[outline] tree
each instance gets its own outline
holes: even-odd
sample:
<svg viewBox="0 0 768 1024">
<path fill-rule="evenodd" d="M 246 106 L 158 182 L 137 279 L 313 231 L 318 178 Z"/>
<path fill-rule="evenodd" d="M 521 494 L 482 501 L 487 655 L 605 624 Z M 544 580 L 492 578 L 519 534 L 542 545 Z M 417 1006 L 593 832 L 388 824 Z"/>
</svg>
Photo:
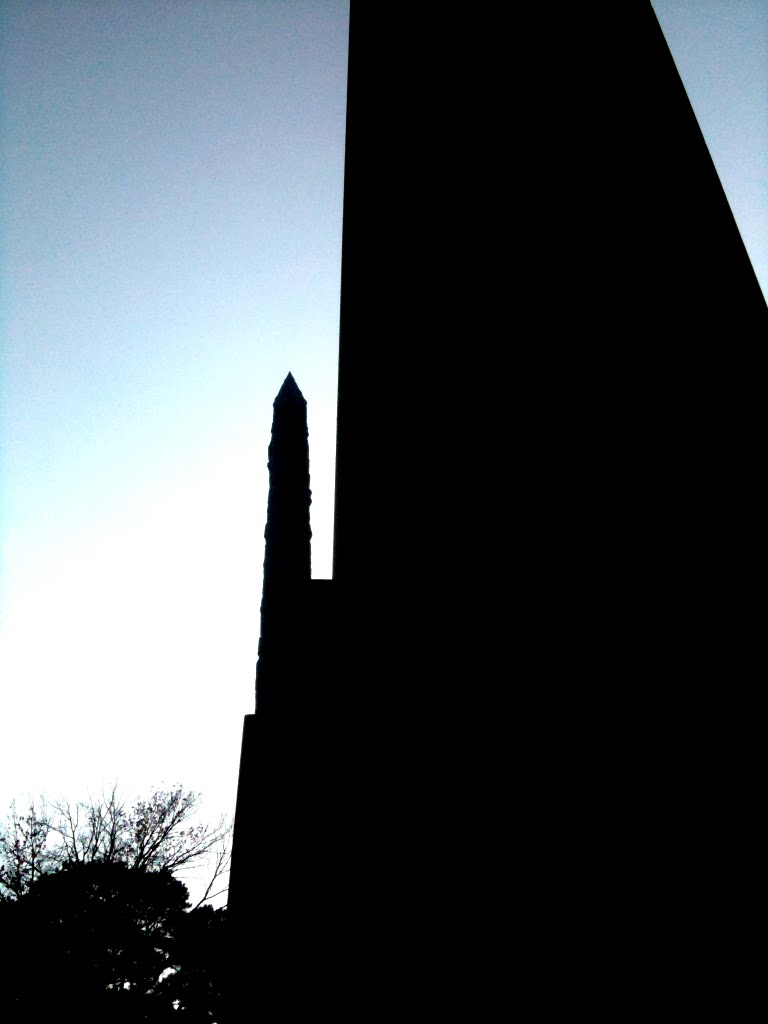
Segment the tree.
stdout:
<svg viewBox="0 0 768 1024">
<path fill-rule="evenodd" d="M 178 878 L 213 857 L 212 877 L 202 901 L 213 898 L 224 890 L 212 893 L 215 884 L 228 870 L 230 828 L 222 817 L 215 826 L 194 823 L 201 795 L 185 791 L 179 786 L 169 790 L 155 790 L 147 800 L 138 800 L 131 807 L 118 795 L 116 785 L 108 795 L 73 804 L 62 800 L 51 803 L 30 801 L 26 815 L 18 815 L 14 802 L 7 823 L 0 826 L 0 894 L 15 900 L 26 893 L 40 874 L 66 864 L 99 862 L 155 871 L 165 869 Z"/>
<path fill-rule="evenodd" d="M 52 825 L 44 804 L 40 808 L 30 799 L 26 815 L 18 814 L 15 801 L 11 805 L 7 823 L 0 827 L 0 895 L 7 899 L 15 899 L 25 893 L 40 875 L 54 867 L 58 860 L 49 843 Z"/>
<path fill-rule="evenodd" d="M 167 994 L 178 1008 L 177 1024 L 216 1021 L 221 1024 L 227 1019 L 225 997 L 229 965 L 228 953 L 227 912 L 225 908 L 217 909 L 205 904 L 184 915 L 178 923 L 174 953 L 174 968 L 165 981 Z"/>
<path fill-rule="evenodd" d="M 14 1012 L 13 1019 L 48 1021 L 65 993 L 71 993 L 77 1019 L 84 1022 L 186 1021 L 225 1024 L 226 912 L 202 904 L 227 890 L 219 885 L 228 868 L 230 827 L 221 819 L 214 827 L 194 823 L 200 796 L 180 789 L 159 790 L 129 805 L 113 788 L 110 794 L 78 803 L 30 801 L 25 815 L 18 813 L 14 802 L 6 824 L 0 826 L 0 963 L 3 969 L 3 1000 Z M 191 909 L 188 890 L 178 876 L 206 862 L 212 874 L 202 899 Z"/>
<path fill-rule="evenodd" d="M 53 872 L 39 876 L 19 899 L 0 902 L 0 961 L 4 966 L 3 1001 L 15 1020 L 48 1021 L 63 1000 L 68 1000 L 71 1015 L 83 1022 L 202 1021 L 223 1023 L 223 961 L 225 914 L 208 906 L 189 911 L 187 888 L 166 869 L 152 870 L 115 861 L 69 862 Z"/>
</svg>

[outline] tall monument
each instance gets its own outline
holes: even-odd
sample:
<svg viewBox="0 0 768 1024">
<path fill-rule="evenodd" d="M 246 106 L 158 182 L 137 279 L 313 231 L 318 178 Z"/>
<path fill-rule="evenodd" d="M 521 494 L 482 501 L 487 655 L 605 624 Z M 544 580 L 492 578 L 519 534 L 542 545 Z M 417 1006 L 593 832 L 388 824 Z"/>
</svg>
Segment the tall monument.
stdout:
<svg viewBox="0 0 768 1024">
<path fill-rule="evenodd" d="M 261 611 L 261 624 L 256 675 L 256 705 L 259 716 L 271 715 L 275 702 L 287 701 L 295 653 L 304 641 L 301 631 L 305 628 L 300 615 L 300 606 L 311 580 L 311 552 L 309 458 L 306 402 L 290 372 L 275 399 L 271 442 L 268 454 L 269 482 Z"/>
<path fill-rule="evenodd" d="M 256 713 L 245 718 L 229 906 L 237 942 L 233 960 L 252 1020 L 302 1008 L 346 1020 L 408 1015 L 489 1018 L 498 1012 L 495 986 L 531 977 L 543 998 L 557 981 L 563 945 L 579 946 L 579 893 L 591 893 L 589 856 L 600 847 L 600 827 L 622 802 L 619 742 L 628 746 L 644 701 L 680 740 L 693 700 L 685 684 L 716 654 L 737 650 L 723 628 L 736 593 L 730 552 L 746 544 L 758 419 L 756 356 L 768 335 L 768 312 L 706 146 L 649 2 L 612 6 L 609 18 L 593 4 L 517 13 L 511 31 L 495 32 L 491 13 L 454 19 L 356 4 L 351 15 L 343 224 L 333 581 L 309 580 L 309 494 L 302 401 L 289 377 L 275 403 Z M 516 938 L 512 979 L 497 937 L 509 927 Z M 661 750 L 661 729 L 654 719 L 645 730 Z"/>
<path fill-rule="evenodd" d="M 319 800 L 317 788 L 327 783 L 332 752 L 324 748 L 327 733 L 322 716 L 324 648 L 329 627 L 330 581 L 311 581 L 310 479 L 306 402 L 290 372 L 275 398 L 271 441 L 268 453 L 269 480 L 255 711 L 244 718 L 228 906 L 234 937 L 232 961 L 233 993 L 242 1013 L 254 1013 L 275 1002 L 298 1011 L 305 995 L 303 985 L 322 983 L 321 958 L 308 956 L 312 943 L 319 941 L 328 874 L 323 868 L 326 857 L 320 838 L 329 824 L 331 799 Z M 300 966 L 303 982 L 297 986 L 295 972 Z M 312 981 L 313 965 L 319 977 Z"/>
</svg>

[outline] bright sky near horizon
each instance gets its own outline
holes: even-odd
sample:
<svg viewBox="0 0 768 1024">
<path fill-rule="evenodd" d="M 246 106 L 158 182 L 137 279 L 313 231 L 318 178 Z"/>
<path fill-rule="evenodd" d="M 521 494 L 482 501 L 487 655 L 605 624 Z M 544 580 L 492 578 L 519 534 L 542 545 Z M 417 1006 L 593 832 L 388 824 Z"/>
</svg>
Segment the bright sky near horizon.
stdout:
<svg viewBox="0 0 768 1024">
<path fill-rule="evenodd" d="M 0 452 L 0 816 L 12 799 L 42 793 L 76 799 L 117 781 L 124 794 L 142 796 L 162 782 L 202 791 L 204 818 L 233 814 L 243 715 L 253 710 L 272 401 L 289 370 L 308 400 L 314 576 L 331 576 L 338 321 L 349 0 L 0 0 L 1 305 Z M 768 292 L 768 3 L 757 0 L 655 0 L 654 5 L 693 103 L 763 290 Z"/>
</svg>

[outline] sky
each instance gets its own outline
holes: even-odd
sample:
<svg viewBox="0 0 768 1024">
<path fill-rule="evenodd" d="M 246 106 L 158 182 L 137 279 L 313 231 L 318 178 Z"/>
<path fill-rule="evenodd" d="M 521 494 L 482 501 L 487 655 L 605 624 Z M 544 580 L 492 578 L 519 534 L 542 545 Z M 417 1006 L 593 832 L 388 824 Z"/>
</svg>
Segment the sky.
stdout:
<svg viewBox="0 0 768 1024">
<path fill-rule="evenodd" d="M 176 783 L 202 793 L 204 820 L 233 815 L 243 716 L 253 711 L 268 478 L 267 457 L 274 397 L 290 370 L 308 402 L 314 577 L 331 576 L 340 269 L 349 3 L 337 0 L 3 0 L 0 4 L 0 716 L 0 812 L 29 793 L 76 800 L 114 783 L 128 796 Z"/>
<path fill-rule="evenodd" d="M 699 123 L 763 294 L 768 300 L 768 0 L 652 0 L 652 4 Z"/>
<path fill-rule="evenodd" d="M 253 711 L 272 402 L 289 370 L 308 400 L 314 577 L 331 576 L 339 295 L 349 0 L 0 0 L 0 813 L 29 794 L 78 800 L 114 784 L 130 798 L 176 783 L 203 794 L 203 820 L 234 813 L 243 716 Z M 768 3 L 749 0 L 655 0 L 656 10 L 686 85 L 763 290 L 768 293 Z"/>
</svg>

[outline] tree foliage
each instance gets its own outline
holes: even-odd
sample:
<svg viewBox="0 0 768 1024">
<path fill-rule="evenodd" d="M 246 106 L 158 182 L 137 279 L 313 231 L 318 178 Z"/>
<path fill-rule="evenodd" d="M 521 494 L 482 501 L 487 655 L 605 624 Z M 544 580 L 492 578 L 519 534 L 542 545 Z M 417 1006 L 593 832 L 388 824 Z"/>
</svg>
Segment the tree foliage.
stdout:
<svg viewBox="0 0 768 1024">
<path fill-rule="evenodd" d="M 49 1020 L 59 1000 L 70 994 L 75 1019 L 84 1022 L 193 1021 L 223 1022 L 223 932 L 226 913 L 207 906 L 190 911 L 187 888 L 164 867 L 156 871 L 112 861 L 70 861 L 53 872 L 39 876 L 21 897 L 0 903 L 0 955 L 4 970 L 3 1000 L 14 1020 Z"/>
<path fill-rule="evenodd" d="M 56 866 L 58 859 L 49 842 L 52 826 L 45 806 L 36 805 L 35 800 L 30 800 L 26 815 L 19 813 L 13 801 L 6 824 L 0 826 L 0 896 L 6 899 L 15 899 L 27 892 L 34 881 L 42 874 Z"/>
<path fill-rule="evenodd" d="M 81 803 L 31 801 L 23 814 L 14 805 L 0 832 L 0 960 L 3 976 L 3 1000 L 14 1020 L 49 1021 L 62 993 L 72 993 L 76 1019 L 83 1022 L 226 1022 L 223 994 L 226 965 L 226 912 L 202 904 L 217 893 L 228 866 L 230 829 L 222 818 L 214 827 L 195 822 L 200 796 L 177 787 L 128 804 L 116 791 Z M 188 889 L 178 876 L 205 864 L 212 875 L 204 895 L 194 908 L 190 908 Z"/>
<path fill-rule="evenodd" d="M 40 875 L 67 864 L 94 863 L 122 864 L 133 869 L 157 871 L 164 869 L 178 877 L 214 856 L 214 877 L 203 899 L 211 898 L 212 883 L 227 871 L 229 829 L 223 818 L 214 826 L 194 822 L 199 804 L 199 794 L 184 791 L 181 787 L 153 792 L 148 799 L 141 799 L 130 805 L 113 788 L 109 794 L 73 804 L 62 800 L 51 803 L 30 801 L 26 813 L 20 814 L 13 803 L 6 823 L 0 826 L 0 895 L 14 900 L 26 893 Z"/>
</svg>

